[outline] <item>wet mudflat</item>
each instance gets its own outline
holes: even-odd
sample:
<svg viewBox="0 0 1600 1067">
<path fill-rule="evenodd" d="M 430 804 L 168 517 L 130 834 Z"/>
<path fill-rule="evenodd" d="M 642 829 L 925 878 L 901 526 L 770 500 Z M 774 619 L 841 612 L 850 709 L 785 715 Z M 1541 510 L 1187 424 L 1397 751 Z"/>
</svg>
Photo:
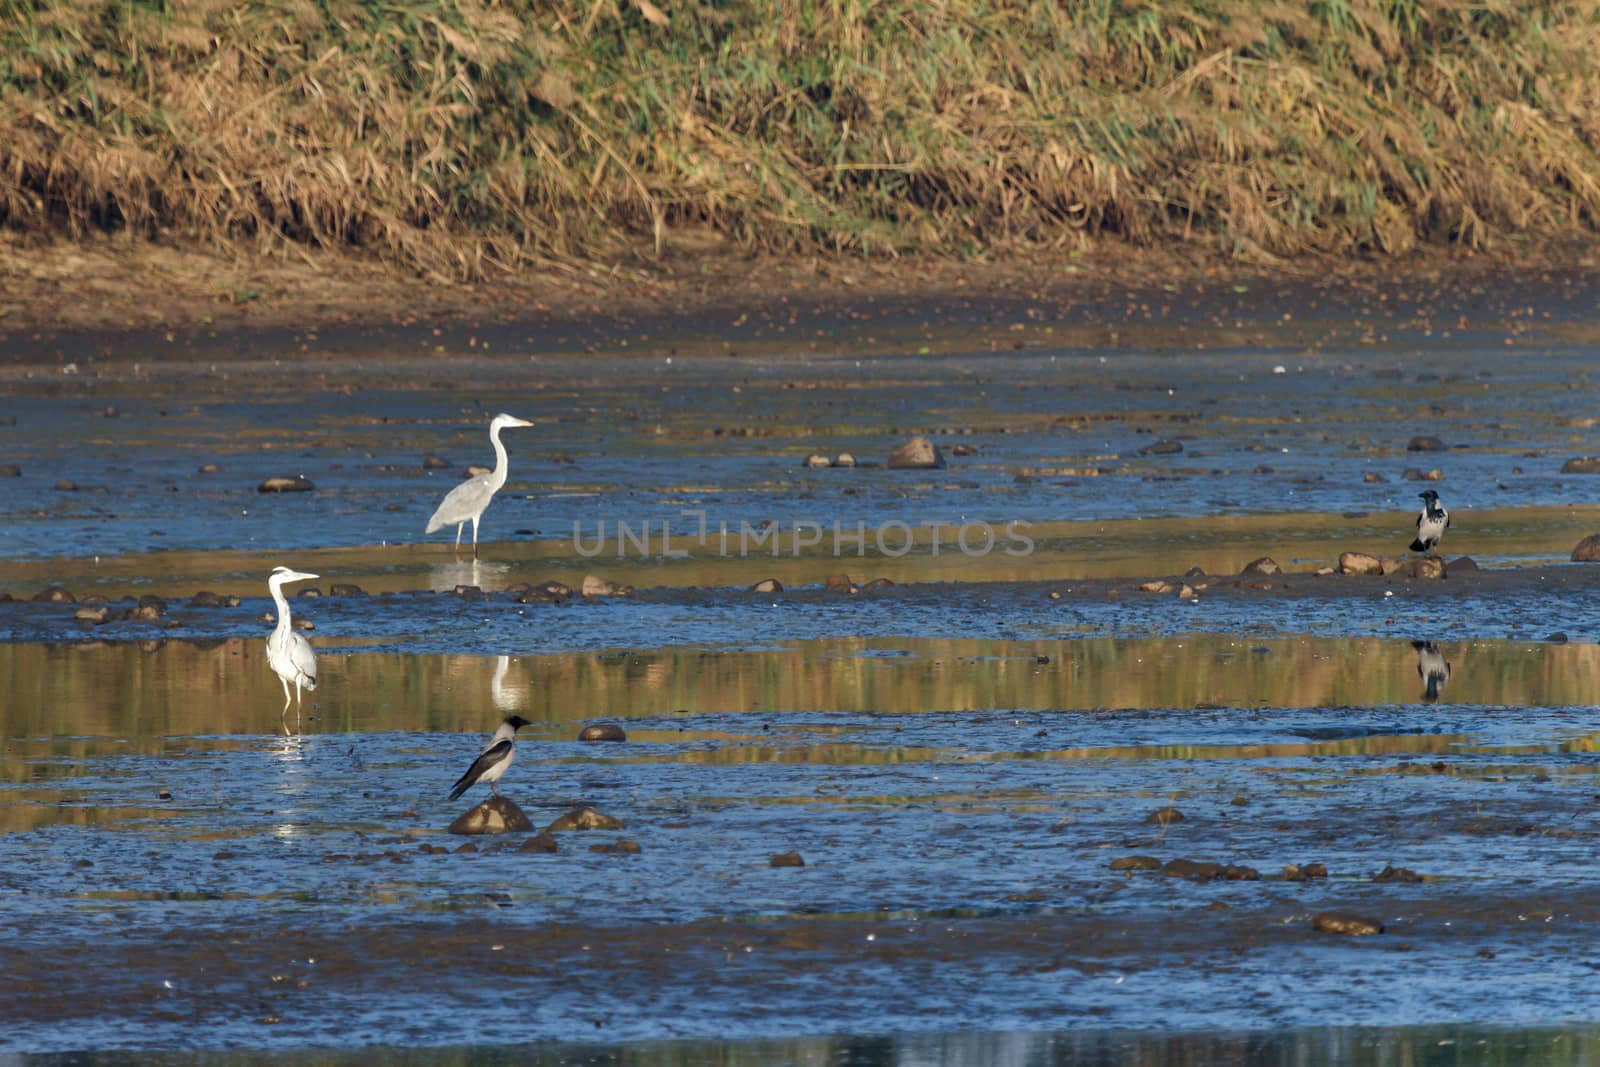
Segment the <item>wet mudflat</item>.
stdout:
<svg viewBox="0 0 1600 1067">
<path fill-rule="evenodd" d="M 1422 370 L 1381 348 L 1184 352 L 965 349 L 945 338 L 929 353 L 607 354 L 595 361 L 529 350 L 438 365 L 339 353 L 317 363 L 317 391 L 263 363 L 229 362 L 199 386 L 169 365 L 10 369 L 0 459 L 21 468 L 6 484 L 0 612 L 0 942 L 5 1050 L 250 1049 L 267 1058 L 380 1045 L 459 1059 L 664 1063 L 719 1056 L 740 1062 L 1104 1062 L 1182 1056 L 1191 1062 L 1571 1061 L 1593 1047 L 1600 725 L 1600 570 L 1563 561 L 1597 522 L 1588 475 L 1562 472 L 1565 459 L 1600 451 L 1590 414 L 1592 349 L 1569 340 L 1509 362 L 1500 337 L 1443 343 Z M 444 797 L 502 715 L 529 718 L 503 789 L 539 828 L 583 806 L 622 821 L 615 829 L 465 839 L 443 830 L 484 792 Z M 419 529 L 467 462 L 487 462 L 486 417 L 504 408 L 537 424 L 508 434 L 513 478 L 486 516 L 483 560 L 458 559 Z M 317 595 L 292 597 L 322 666 L 297 722 L 265 660 L 265 572 L 278 562 L 318 572 Z M 1317 575 L 1346 549 L 1398 555 L 1425 486 L 1451 503 L 1450 577 Z M 801 467 L 811 451 L 875 462 L 912 432 L 930 433 L 950 454 L 941 471 Z M 300 473 L 318 486 L 305 494 L 257 494 L 260 479 Z M 623 743 L 579 743 L 582 727 L 620 725 Z M 586 574 L 635 588 L 582 597 Z M 834 523 L 870 539 L 834 552 Z M 1284 574 L 1238 573 L 1267 554 Z M 1407 449 L 1413 435 L 1438 435 L 1442 450 Z M 527 598 L 552 578 L 571 594 Z M 150 618 L 117 617 L 156 595 Z M 973 553 L 979 523 L 998 540 Z"/>
</svg>

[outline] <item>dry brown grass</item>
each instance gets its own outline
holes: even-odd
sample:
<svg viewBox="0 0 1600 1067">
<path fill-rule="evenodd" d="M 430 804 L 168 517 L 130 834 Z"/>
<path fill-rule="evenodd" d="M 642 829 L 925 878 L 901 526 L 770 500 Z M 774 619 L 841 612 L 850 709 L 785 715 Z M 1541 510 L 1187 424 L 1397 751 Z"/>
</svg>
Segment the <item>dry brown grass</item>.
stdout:
<svg viewBox="0 0 1600 1067">
<path fill-rule="evenodd" d="M 343 249 L 439 279 L 472 280 L 532 267 L 553 273 L 654 257 L 708 231 L 750 252 L 894 256 L 908 251 L 971 257 L 1029 248 L 1072 250 L 1107 242 L 1187 242 L 1260 264 L 1301 255 L 1388 255 L 1428 242 L 1482 247 L 1510 236 L 1559 237 L 1595 231 L 1600 206 L 1600 2 L 1328 0 L 1311 3 L 993 3 L 981 14 L 963 2 L 677 5 L 615 0 L 361 4 L 340 0 L 272 4 L 0 1 L 0 223 L 25 239 L 121 230 L 151 240 L 280 257 Z"/>
</svg>

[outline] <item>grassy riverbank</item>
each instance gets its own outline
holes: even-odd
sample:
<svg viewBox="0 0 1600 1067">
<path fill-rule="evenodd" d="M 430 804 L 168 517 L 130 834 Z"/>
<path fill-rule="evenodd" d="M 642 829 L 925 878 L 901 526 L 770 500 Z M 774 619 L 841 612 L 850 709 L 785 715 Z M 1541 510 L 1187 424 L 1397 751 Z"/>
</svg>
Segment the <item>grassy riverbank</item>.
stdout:
<svg viewBox="0 0 1600 1067">
<path fill-rule="evenodd" d="M 1600 208 L 1600 4 L 1394 0 L 1261 5 L 1250 0 L 1185 3 L 838 3 L 456 2 L 197 4 L 0 1 L 0 225 L 25 244 L 111 232 L 187 247 L 308 257 L 334 251 L 443 280 L 476 280 L 528 269 L 557 274 L 723 253 L 872 258 L 915 253 L 975 260 L 1011 254 L 1175 245 L 1258 266 L 1293 257 L 1394 255 L 1422 245 L 1486 248 L 1510 238 L 1547 242 L 1595 232 Z"/>
</svg>

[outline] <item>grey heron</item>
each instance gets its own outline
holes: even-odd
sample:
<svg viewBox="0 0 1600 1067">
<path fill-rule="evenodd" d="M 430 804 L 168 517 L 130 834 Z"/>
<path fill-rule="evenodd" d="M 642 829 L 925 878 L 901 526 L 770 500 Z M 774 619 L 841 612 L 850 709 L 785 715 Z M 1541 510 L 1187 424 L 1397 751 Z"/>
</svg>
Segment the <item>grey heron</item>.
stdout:
<svg viewBox="0 0 1600 1067">
<path fill-rule="evenodd" d="M 316 574 L 295 571 L 285 566 L 277 566 L 268 579 L 268 585 L 276 607 L 277 617 L 274 629 L 267 639 L 267 656 L 269 664 L 282 683 L 285 695 L 283 714 L 287 712 L 290 702 L 289 683 L 295 683 L 294 700 L 298 712 L 302 689 L 315 690 L 317 669 L 315 653 L 305 637 L 293 631 L 289 606 L 282 589 L 284 583 L 318 579 Z"/>
<path fill-rule="evenodd" d="M 532 426 L 531 422 L 502 413 L 495 416 L 490 425 L 490 438 L 496 454 L 496 464 L 491 473 L 470 478 L 454 488 L 444 498 L 428 522 L 426 532 L 431 533 L 451 524 L 458 525 L 455 546 L 458 551 L 463 528 L 467 520 L 473 524 L 473 558 L 478 558 L 478 543 L 479 521 L 494 495 L 506 483 L 508 460 L 506 450 L 500 438 L 501 431 L 506 428 Z"/>
<path fill-rule="evenodd" d="M 1416 519 L 1417 535 L 1409 547 L 1413 552 L 1427 552 L 1437 547 L 1450 523 L 1448 512 L 1438 501 L 1438 493 L 1430 488 L 1418 494 L 1424 501 L 1424 508 Z"/>
<path fill-rule="evenodd" d="M 516 731 L 523 726 L 530 725 L 529 721 L 517 715 L 510 715 L 505 718 L 488 743 L 465 773 L 455 783 L 449 795 L 451 800 L 457 799 L 467 790 L 480 781 L 487 782 L 494 794 L 498 795 L 496 783 L 509 767 L 514 759 L 514 746 Z"/>
</svg>

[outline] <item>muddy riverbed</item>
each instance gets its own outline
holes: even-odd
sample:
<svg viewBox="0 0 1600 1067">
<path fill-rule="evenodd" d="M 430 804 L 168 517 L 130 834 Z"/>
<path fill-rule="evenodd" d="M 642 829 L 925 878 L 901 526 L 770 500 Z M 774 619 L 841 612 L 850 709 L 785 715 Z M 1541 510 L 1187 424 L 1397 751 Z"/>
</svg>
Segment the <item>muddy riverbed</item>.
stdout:
<svg viewBox="0 0 1600 1067">
<path fill-rule="evenodd" d="M 1265 303 L 1246 326 L 1186 320 L 1184 333 L 1086 347 L 1068 324 L 1020 312 L 930 325 L 905 315 L 834 331 L 801 316 L 785 330 L 710 339 L 639 324 L 574 351 L 504 327 L 460 338 L 427 331 L 259 338 L 249 352 L 109 350 L 106 338 L 54 337 L 11 353 L 0 417 L 0 730 L 0 1051 L 207 1050 L 282 1060 L 390 1045 L 409 1058 L 659 1063 L 1045 1062 L 1569 1062 L 1595 1047 L 1600 670 L 1600 568 L 1567 562 L 1575 542 L 1600 528 L 1600 477 L 1562 470 L 1568 459 L 1599 453 L 1589 323 L 1574 309 L 1384 320 L 1382 332 L 1265 322 Z M 487 791 L 448 801 L 449 788 L 505 714 L 530 719 L 502 787 L 538 828 L 587 806 L 621 827 L 466 839 L 444 829 Z M 535 423 L 506 433 L 511 478 L 484 518 L 480 561 L 421 527 L 468 464 L 493 462 L 485 424 L 500 409 Z M 317 573 L 289 603 L 319 655 L 319 684 L 295 717 L 266 661 L 266 573 L 278 563 Z M 1424 487 L 1451 507 L 1446 579 L 1326 574 L 1344 550 L 1400 557 Z M 920 432 L 946 452 L 942 470 L 889 469 L 889 450 Z M 298 475 L 310 491 L 262 494 L 263 479 Z M 622 743 L 578 742 L 596 724 L 621 726 Z M 1266 555 L 1282 573 L 1240 573 Z"/>
</svg>

